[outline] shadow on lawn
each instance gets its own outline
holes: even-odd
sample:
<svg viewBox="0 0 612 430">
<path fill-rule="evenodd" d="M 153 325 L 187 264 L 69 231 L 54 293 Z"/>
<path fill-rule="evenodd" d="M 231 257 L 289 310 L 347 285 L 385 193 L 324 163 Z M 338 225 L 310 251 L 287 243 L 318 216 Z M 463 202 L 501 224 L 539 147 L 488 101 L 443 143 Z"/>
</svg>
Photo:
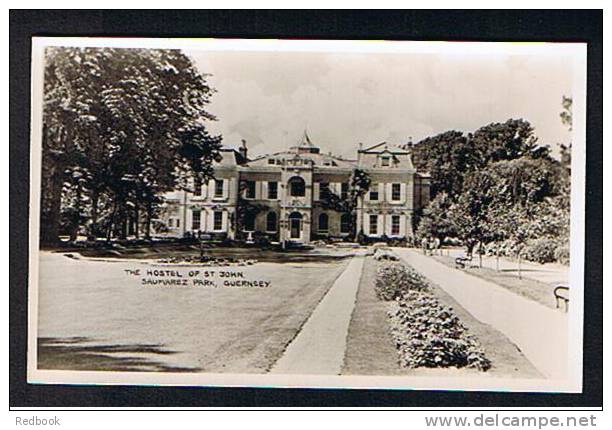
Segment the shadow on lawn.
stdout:
<svg viewBox="0 0 612 430">
<path fill-rule="evenodd" d="M 37 356 L 39 369 L 58 370 L 123 371 L 158 372 L 196 372 L 202 369 L 196 368 L 169 365 L 149 357 L 161 357 L 177 353 L 177 351 L 170 350 L 159 344 L 138 344 L 126 345 L 104 344 L 91 344 L 91 339 L 84 337 L 57 338 L 49 337 L 40 337 L 38 341 L 38 352 Z"/>
</svg>

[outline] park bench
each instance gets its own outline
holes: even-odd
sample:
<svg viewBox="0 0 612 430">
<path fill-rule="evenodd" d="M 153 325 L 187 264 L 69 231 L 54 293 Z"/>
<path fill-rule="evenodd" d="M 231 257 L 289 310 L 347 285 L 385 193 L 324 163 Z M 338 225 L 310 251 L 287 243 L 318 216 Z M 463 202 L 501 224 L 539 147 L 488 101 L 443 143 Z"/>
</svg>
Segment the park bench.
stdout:
<svg viewBox="0 0 612 430">
<path fill-rule="evenodd" d="M 466 267 L 466 263 L 473 261 L 472 260 L 472 256 L 471 254 L 469 255 L 465 255 L 455 258 L 455 264 L 456 268 L 460 268 L 463 269 Z"/>
<path fill-rule="evenodd" d="M 553 293 L 554 293 L 556 304 L 557 310 L 560 306 L 560 302 L 564 302 L 565 306 L 564 308 L 566 313 L 568 311 L 569 303 L 569 286 L 563 285 L 557 285 L 554 289 Z"/>
</svg>

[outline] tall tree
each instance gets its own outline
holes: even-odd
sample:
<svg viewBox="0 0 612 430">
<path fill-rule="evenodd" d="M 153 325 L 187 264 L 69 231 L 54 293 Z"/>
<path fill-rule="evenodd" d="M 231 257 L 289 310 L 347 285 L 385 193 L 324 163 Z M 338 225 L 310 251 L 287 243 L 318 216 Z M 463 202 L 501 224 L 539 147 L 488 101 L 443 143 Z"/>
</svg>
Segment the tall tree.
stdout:
<svg viewBox="0 0 612 430">
<path fill-rule="evenodd" d="M 465 174 L 474 170 L 478 163 L 467 137 L 460 131 L 448 131 L 437 135 L 424 139 L 412 147 L 413 162 L 418 170 L 430 172 L 431 178 L 431 193 L 433 198 L 440 193 L 445 193 L 452 197 L 461 194 Z"/>
<path fill-rule="evenodd" d="M 417 229 L 417 237 L 435 237 L 442 241 L 447 237 L 451 237 L 456 235 L 456 230 L 450 215 L 450 209 L 453 203 L 448 194 L 442 192 L 432 199 L 426 208 L 424 208 L 422 216 Z"/>
<path fill-rule="evenodd" d="M 348 192 L 345 198 L 329 190 L 320 196 L 320 203 L 323 208 L 332 210 L 350 215 L 350 225 L 349 223 L 350 238 L 354 240 L 357 236 L 357 210 L 360 199 L 368 192 L 371 184 L 371 179 L 367 172 L 361 169 L 354 169 L 351 174 L 348 185 Z"/>
<path fill-rule="evenodd" d="M 82 187 L 89 196 L 88 221 L 87 226 L 92 236 L 97 236 L 101 199 L 111 213 L 105 214 L 108 239 L 119 225 L 119 236 L 125 236 L 127 218 L 139 213 L 142 206 L 150 221 L 160 193 L 185 184 L 181 179 L 187 171 L 207 178 L 211 173 L 210 165 L 220 145 L 221 136 L 210 136 L 206 128 L 207 122 L 216 119 L 205 109 L 214 90 L 207 84 L 206 76 L 200 73 L 189 58 L 177 50 L 94 48 L 48 48 L 46 55 L 43 147 L 42 240 L 49 242 L 57 240 L 62 183 L 69 172 L 78 169 L 86 183 Z"/>
<path fill-rule="evenodd" d="M 484 167 L 490 163 L 505 160 L 510 160 L 526 156 L 533 158 L 540 158 L 549 156 L 550 152 L 549 148 L 538 144 L 538 139 L 531 124 L 527 121 L 522 119 L 510 119 L 503 123 L 492 123 L 480 128 L 469 136 L 473 152 L 477 157 L 479 164 L 479 168 Z"/>
</svg>

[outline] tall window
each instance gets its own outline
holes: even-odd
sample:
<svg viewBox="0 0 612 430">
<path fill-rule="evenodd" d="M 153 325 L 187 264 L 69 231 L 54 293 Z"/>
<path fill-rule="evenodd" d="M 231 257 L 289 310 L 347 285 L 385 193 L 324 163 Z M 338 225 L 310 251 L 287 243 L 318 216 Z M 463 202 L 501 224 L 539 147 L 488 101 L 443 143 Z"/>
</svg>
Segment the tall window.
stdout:
<svg viewBox="0 0 612 430">
<path fill-rule="evenodd" d="M 277 230 L 277 216 L 275 212 L 268 212 L 266 219 L 266 231 L 269 232 L 276 232 Z"/>
<path fill-rule="evenodd" d="M 392 186 L 392 195 L 391 197 L 393 201 L 399 201 L 401 198 L 401 184 L 397 183 L 393 183 Z"/>
<path fill-rule="evenodd" d="M 215 179 L 215 187 L 214 196 L 217 197 L 223 197 L 224 189 L 224 181 L 221 179 Z"/>
<path fill-rule="evenodd" d="M 199 210 L 193 210 L 192 213 L 192 230 L 200 230 L 201 220 L 201 211 Z"/>
<path fill-rule="evenodd" d="M 329 183 L 325 182 L 321 182 L 320 185 L 320 189 L 319 194 L 320 192 L 320 197 L 324 199 L 329 197 L 329 193 L 330 191 L 329 187 Z"/>
<path fill-rule="evenodd" d="M 274 200 L 278 198 L 278 182 L 268 182 L 268 199 L 270 199 Z"/>
<path fill-rule="evenodd" d="M 214 219 L 213 228 L 215 231 L 219 231 L 223 229 L 223 212 L 221 211 L 215 211 L 214 214 Z"/>
<path fill-rule="evenodd" d="M 327 214 L 322 212 L 319 216 L 319 224 L 318 226 L 319 232 L 326 233 L 328 232 L 329 228 L 329 218 Z"/>
<path fill-rule="evenodd" d="M 256 186 L 256 182 L 254 181 L 246 181 L 246 185 L 245 198 L 254 199 L 256 194 L 255 190 Z"/>
<path fill-rule="evenodd" d="M 391 234 L 396 236 L 400 234 L 400 216 L 398 215 L 392 215 L 391 226 Z"/>
<path fill-rule="evenodd" d="M 305 183 L 303 179 L 299 177 L 294 177 L 289 180 L 290 191 L 290 195 L 293 197 L 304 197 L 305 195 Z"/>
<path fill-rule="evenodd" d="M 202 181 L 201 177 L 197 176 L 195 176 L 194 181 L 194 196 L 201 196 L 202 194 Z"/>
<path fill-rule="evenodd" d="M 377 201 L 379 200 L 378 185 L 376 184 L 372 184 L 369 193 L 369 200 L 373 201 Z"/>
<path fill-rule="evenodd" d="M 351 218 L 351 214 L 349 213 L 345 213 L 341 215 L 340 229 L 341 233 L 350 233 Z"/>
<path fill-rule="evenodd" d="M 341 198 L 345 201 L 348 197 L 349 188 L 349 184 L 344 182 L 342 183 L 341 184 Z"/>
<path fill-rule="evenodd" d="M 372 235 L 377 235 L 378 233 L 378 215 L 370 215 L 369 218 L 369 234 Z"/>
</svg>

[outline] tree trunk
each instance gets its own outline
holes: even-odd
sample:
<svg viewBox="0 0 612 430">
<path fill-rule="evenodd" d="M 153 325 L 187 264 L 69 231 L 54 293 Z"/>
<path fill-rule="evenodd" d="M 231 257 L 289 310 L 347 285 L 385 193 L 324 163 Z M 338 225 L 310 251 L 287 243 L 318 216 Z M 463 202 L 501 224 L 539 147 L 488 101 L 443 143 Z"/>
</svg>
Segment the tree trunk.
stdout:
<svg viewBox="0 0 612 430">
<path fill-rule="evenodd" d="M 147 209 L 147 214 L 145 230 L 145 237 L 148 241 L 151 237 L 151 225 L 152 211 L 152 207 L 150 201 L 149 203 L 148 201 L 146 211 Z"/>
<path fill-rule="evenodd" d="M 112 235 L 115 223 L 115 216 L 117 208 L 117 204 L 116 200 L 113 204 L 113 207 L 107 228 L 106 239 L 107 242 L 110 242 Z"/>
<path fill-rule="evenodd" d="M 499 247 L 496 243 L 496 271 L 499 272 Z"/>
<path fill-rule="evenodd" d="M 91 214 L 91 222 L 88 231 L 88 240 L 92 240 L 95 241 L 97 237 L 98 227 L 98 209 L 99 193 L 95 189 L 92 193 L 91 202 L 92 207 Z"/>
<path fill-rule="evenodd" d="M 521 251 L 519 248 L 518 255 L 518 275 L 519 279 L 522 279 L 521 264 Z"/>
<path fill-rule="evenodd" d="M 40 240 L 42 244 L 55 244 L 59 242 L 59 229 L 61 213 L 61 195 L 62 191 L 63 175 L 59 173 L 60 169 L 54 167 L 48 170 L 47 178 L 44 178 L 41 193 L 41 199 Z"/>
<path fill-rule="evenodd" d="M 139 239 L 139 207 L 136 203 L 134 210 L 134 234 L 136 239 Z"/>
<path fill-rule="evenodd" d="M 482 268 L 482 242 L 479 242 L 478 250 L 479 262 L 479 268 Z"/>
</svg>

